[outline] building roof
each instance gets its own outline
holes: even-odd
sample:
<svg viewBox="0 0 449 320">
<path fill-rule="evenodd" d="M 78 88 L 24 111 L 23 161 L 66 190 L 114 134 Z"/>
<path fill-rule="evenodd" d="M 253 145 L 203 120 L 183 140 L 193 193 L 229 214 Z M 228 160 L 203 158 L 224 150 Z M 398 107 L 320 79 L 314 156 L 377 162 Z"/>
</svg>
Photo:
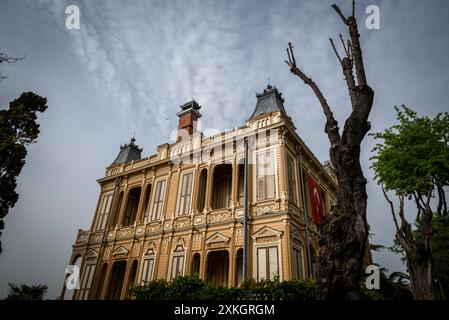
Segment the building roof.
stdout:
<svg viewBox="0 0 449 320">
<path fill-rule="evenodd" d="M 281 111 L 285 117 L 287 116 L 283 104 L 284 100 L 282 97 L 282 95 L 275 86 L 268 85 L 261 94 L 256 92 L 257 101 L 255 109 L 253 113 L 249 118 L 248 121 L 263 114 L 267 114 L 269 113 Z"/>
<path fill-rule="evenodd" d="M 139 148 L 135 143 L 135 138 L 133 137 L 130 141 L 130 143 L 122 146 L 120 146 L 120 151 L 118 155 L 114 161 L 111 165 L 113 165 L 123 163 L 128 163 L 132 161 L 140 160 L 141 158 L 141 153 L 143 150 L 143 148 Z"/>
<path fill-rule="evenodd" d="M 193 98 L 192 100 L 180 106 L 181 111 L 180 111 L 176 114 L 179 116 L 181 116 L 190 112 L 191 112 L 197 116 L 198 118 L 201 117 L 201 112 L 200 114 L 199 110 L 201 107 Z"/>
</svg>

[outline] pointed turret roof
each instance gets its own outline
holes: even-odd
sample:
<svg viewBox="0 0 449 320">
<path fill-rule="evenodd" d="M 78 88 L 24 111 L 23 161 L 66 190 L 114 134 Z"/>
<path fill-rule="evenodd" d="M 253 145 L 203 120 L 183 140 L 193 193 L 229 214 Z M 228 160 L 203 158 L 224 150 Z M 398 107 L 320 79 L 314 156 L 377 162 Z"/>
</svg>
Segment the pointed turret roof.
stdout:
<svg viewBox="0 0 449 320">
<path fill-rule="evenodd" d="M 141 153 L 143 149 L 144 148 L 139 148 L 135 143 L 136 138 L 132 137 L 129 144 L 126 144 L 122 146 L 120 146 L 120 151 L 118 155 L 114 161 L 111 165 L 112 165 L 123 163 L 128 163 L 132 161 L 140 160 L 141 158 Z"/>
<path fill-rule="evenodd" d="M 261 94 L 256 92 L 257 103 L 253 114 L 249 117 L 248 121 L 260 115 L 280 111 L 285 116 L 287 116 L 283 105 L 284 101 L 282 97 L 282 93 L 278 91 L 277 87 L 268 84 Z"/>
</svg>

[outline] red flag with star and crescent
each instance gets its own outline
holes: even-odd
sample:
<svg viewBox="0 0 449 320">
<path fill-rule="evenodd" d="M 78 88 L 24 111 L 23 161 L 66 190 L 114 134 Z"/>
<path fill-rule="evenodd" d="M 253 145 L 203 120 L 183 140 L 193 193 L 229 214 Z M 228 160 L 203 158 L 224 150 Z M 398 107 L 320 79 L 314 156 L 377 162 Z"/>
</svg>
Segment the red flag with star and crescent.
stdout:
<svg viewBox="0 0 449 320">
<path fill-rule="evenodd" d="M 309 195 L 311 200 L 312 214 L 314 220 L 316 224 L 321 225 L 324 219 L 324 203 L 322 197 L 321 189 L 319 183 L 314 180 L 309 174 L 308 176 L 308 183 Z"/>
</svg>

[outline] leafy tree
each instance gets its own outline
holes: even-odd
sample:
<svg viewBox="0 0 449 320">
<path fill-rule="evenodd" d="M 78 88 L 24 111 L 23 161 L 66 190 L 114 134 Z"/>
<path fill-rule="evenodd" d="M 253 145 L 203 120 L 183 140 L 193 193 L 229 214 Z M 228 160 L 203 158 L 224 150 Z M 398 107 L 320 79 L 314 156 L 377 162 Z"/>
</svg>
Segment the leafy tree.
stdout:
<svg viewBox="0 0 449 320">
<path fill-rule="evenodd" d="M 373 150 L 377 154 L 370 159 L 374 160 L 372 166 L 376 174 L 375 178 L 382 187 L 382 191 L 389 205 L 396 230 L 395 241 L 405 254 L 407 266 L 410 277 L 413 294 L 415 299 L 433 299 L 437 297 L 435 283 L 431 244 L 433 232 L 433 218 L 435 213 L 438 217 L 447 217 L 448 212 L 443 188 L 449 184 L 449 141 L 448 137 L 449 123 L 449 117 L 448 113 L 438 114 L 433 120 L 426 117 L 418 117 L 414 111 L 403 105 L 401 109 L 395 107 L 399 124 L 378 133 L 373 134 L 375 138 L 384 141 L 377 144 Z M 417 210 L 415 223 L 408 222 L 405 216 L 405 203 L 408 199 L 415 203 Z M 399 201 L 399 208 L 396 208 L 387 191 L 394 191 Z M 436 214 L 431 207 L 436 198 Z"/>
<path fill-rule="evenodd" d="M 37 112 L 44 112 L 47 108 L 47 99 L 30 92 L 22 94 L 19 98 L 9 103 L 9 109 L 0 110 L 0 231 L 4 229 L 4 219 L 10 208 L 14 207 L 18 199 L 18 195 L 16 191 L 17 178 L 25 164 L 25 160 L 27 153 L 26 146 L 36 141 L 39 133 L 39 125 L 37 122 Z M 0 241 L 0 254 L 2 250 Z"/>
<path fill-rule="evenodd" d="M 46 294 L 48 289 L 47 285 L 38 284 L 40 285 L 31 285 L 21 284 L 20 286 L 14 283 L 8 283 L 9 287 L 8 297 L 4 300 L 42 300 Z"/>
<path fill-rule="evenodd" d="M 364 176 L 360 162 L 361 144 L 370 128 L 370 123 L 368 119 L 373 104 L 374 92 L 369 83 L 366 76 L 358 26 L 355 14 L 355 0 L 352 4 L 352 15 L 347 17 L 343 14 L 337 5 L 331 5 L 349 31 L 349 38 L 346 42 L 340 34 L 344 55 L 341 57 L 332 39 L 330 39 L 331 45 L 341 66 L 350 100 L 350 112 L 341 131 L 328 102 L 318 86 L 310 77 L 306 75 L 297 63 L 293 51 L 293 46 L 290 42 L 287 51 L 288 59 L 287 63 L 292 73 L 311 88 L 320 104 L 326 119 L 324 130 L 330 143 L 329 153 L 332 166 L 335 171 L 338 183 L 337 202 L 332 214 L 325 218 L 324 223 L 320 229 L 319 258 L 318 290 L 320 299 L 347 299 L 356 300 L 361 298 L 360 282 L 367 248 L 369 228 L 366 217 L 367 198 L 366 187 L 367 180 Z"/>
</svg>

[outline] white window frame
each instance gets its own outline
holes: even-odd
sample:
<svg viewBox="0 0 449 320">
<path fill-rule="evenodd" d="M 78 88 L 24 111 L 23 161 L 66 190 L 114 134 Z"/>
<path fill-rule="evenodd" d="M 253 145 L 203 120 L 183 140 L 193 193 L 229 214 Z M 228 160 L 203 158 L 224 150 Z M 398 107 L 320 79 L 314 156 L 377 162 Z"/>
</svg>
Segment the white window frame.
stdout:
<svg viewBox="0 0 449 320">
<path fill-rule="evenodd" d="M 94 231 L 102 230 L 107 227 L 108 218 L 111 212 L 112 207 L 113 197 L 114 191 L 110 191 L 102 194 L 101 197 L 100 203 L 97 214 L 97 218 L 95 222 L 94 228 Z M 109 207 L 107 211 L 106 213 L 105 211 L 108 205 L 109 202 Z"/>
<path fill-rule="evenodd" d="M 278 239 L 278 240 L 270 242 L 259 243 L 259 244 L 255 243 L 253 247 L 254 251 L 253 250 L 255 257 L 253 260 L 253 276 L 257 281 L 258 279 L 258 256 L 257 258 L 258 249 L 262 248 L 273 247 L 277 246 L 278 252 L 278 261 L 279 281 L 283 281 L 283 273 L 282 256 L 282 252 L 281 239 Z M 274 279 L 269 279 L 272 280 Z"/>
<path fill-rule="evenodd" d="M 168 179 L 169 178 L 166 177 L 155 180 L 154 185 L 154 193 L 152 189 L 151 202 L 151 212 L 149 216 L 149 220 L 152 221 L 157 221 L 161 220 L 163 214 L 165 214 L 164 210 L 165 204 L 166 193 L 167 191 Z M 164 186 L 161 190 L 162 194 L 161 209 L 160 216 L 155 218 L 153 217 L 155 206 L 154 200 L 157 194 L 157 186 L 159 182 L 162 182 L 165 181 Z"/>
<path fill-rule="evenodd" d="M 94 263 L 86 263 L 84 266 L 83 271 L 80 288 L 79 291 L 77 300 L 88 300 L 91 287 L 95 274 L 96 268 L 96 264 Z"/>
<path fill-rule="evenodd" d="M 288 151 L 286 151 L 286 156 L 285 161 L 286 159 L 285 166 L 285 170 L 287 186 L 287 192 L 289 196 L 289 201 L 299 206 L 299 201 L 298 184 L 299 180 L 298 180 L 297 159 Z M 292 165 L 294 173 L 295 181 L 295 200 L 294 202 L 291 198 L 290 200 L 290 194 L 288 182 L 288 158 L 293 161 Z"/>
<path fill-rule="evenodd" d="M 143 255 L 141 259 L 141 266 L 139 272 L 139 282 L 142 286 L 144 283 L 144 281 L 149 282 L 153 281 L 154 279 L 156 260 L 156 252 L 152 253 L 154 254 L 148 255 Z M 145 262 L 153 259 L 152 268 L 147 279 L 144 279 L 144 275 L 143 273 L 145 270 Z M 147 269 L 147 273 L 148 275 L 148 271 Z"/>
<path fill-rule="evenodd" d="M 278 180 L 279 182 L 278 173 L 279 168 L 278 165 L 278 149 L 276 145 L 256 150 L 253 154 L 253 159 L 255 159 L 255 164 L 253 170 L 253 198 L 257 202 L 271 201 L 279 198 L 279 191 Z M 274 198 L 267 198 L 260 200 L 258 198 L 258 154 L 266 152 L 268 151 L 272 152 L 274 155 L 274 172 L 275 176 L 274 181 L 275 194 Z"/>
<path fill-rule="evenodd" d="M 193 169 L 191 170 L 185 171 L 181 173 L 178 185 L 177 200 L 177 206 L 176 210 L 177 216 L 181 217 L 188 216 L 191 214 L 192 210 L 193 194 L 195 179 L 195 170 Z M 180 212 L 181 206 L 181 196 L 183 184 L 183 180 L 186 175 L 189 175 L 187 174 L 192 174 L 192 179 L 191 183 L 190 194 L 189 207 L 186 213 L 182 213 Z"/>
<path fill-rule="evenodd" d="M 179 259 L 181 257 L 183 258 L 182 265 L 182 271 L 181 275 L 176 275 L 179 276 L 183 276 L 185 275 L 186 257 L 186 252 L 185 250 L 181 252 L 173 252 L 170 256 L 169 264 L 168 273 L 167 279 L 170 281 L 174 279 L 176 279 L 172 277 L 172 267 L 174 259 L 177 258 Z"/>
</svg>

